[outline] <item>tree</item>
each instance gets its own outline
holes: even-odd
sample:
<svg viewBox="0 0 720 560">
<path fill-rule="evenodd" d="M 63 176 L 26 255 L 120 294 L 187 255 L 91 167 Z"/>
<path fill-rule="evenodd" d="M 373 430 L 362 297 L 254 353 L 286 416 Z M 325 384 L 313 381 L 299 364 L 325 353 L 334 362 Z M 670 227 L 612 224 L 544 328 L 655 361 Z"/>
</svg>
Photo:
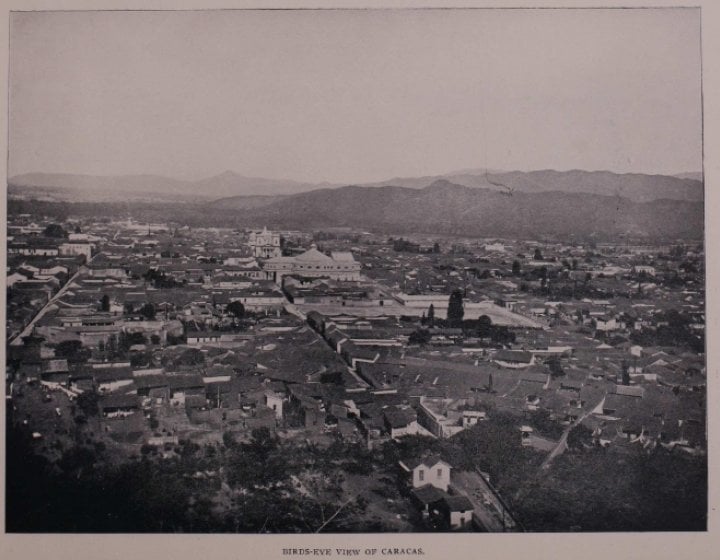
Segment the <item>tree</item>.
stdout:
<svg viewBox="0 0 720 560">
<path fill-rule="evenodd" d="M 112 334 L 108 339 L 107 344 L 105 349 L 107 353 L 107 358 L 112 359 L 117 356 L 118 348 L 118 342 L 116 334 Z"/>
<path fill-rule="evenodd" d="M 332 372 L 325 372 L 320 375 L 320 382 L 324 384 L 328 384 L 343 385 L 343 375 L 341 371 L 334 371 Z"/>
<path fill-rule="evenodd" d="M 129 333 L 121 331 L 120 335 L 119 348 L 122 353 L 127 352 L 132 345 L 147 344 L 147 339 L 142 332 L 137 332 Z"/>
<path fill-rule="evenodd" d="M 552 377 L 558 377 L 566 375 L 562 366 L 560 358 L 556 356 L 552 356 L 548 359 L 547 364 L 549 369 Z"/>
<path fill-rule="evenodd" d="M 540 248 L 535 248 L 533 260 L 540 261 L 544 260 Z"/>
<path fill-rule="evenodd" d="M 629 385 L 630 383 L 629 367 L 627 361 L 623 359 L 621 366 L 621 376 L 622 384 L 625 385 Z"/>
<path fill-rule="evenodd" d="M 58 238 L 65 238 L 69 235 L 62 227 L 61 225 L 57 224 L 50 224 L 44 229 L 43 234 L 45 237 Z"/>
<path fill-rule="evenodd" d="M 55 348 L 55 356 L 59 358 L 64 358 L 70 363 L 79 363 L 87 361 L 91 355 L 90 349 L 84 348 L 80 340 L 66 340 L 66 341 L 59 342 Z"/>
<path fill-rule="evenodd" d="M 435 313 L 434 305 L 431 303 L 428 309 L 428 311 L 426 321 L 428 325 L 432 327 L 434 325 Z"/>
<path fill-rule="evenodd" d="M 464 314 L 463 303 L 463 298 L 461 290 L 457 289 L 450 294 L 447 315 L 447 319 L 451 327 L 461 326 Z"/>
<path fill-rule="evenodd" d="M 431 335 L 428 330 L 424 329 L 418 329 L 409 335 L 409 344 L 415 344 L 424 345 L 430 342 L 431 338 Z"/>
<path fill-rule="evenodd" d="M 223 443 L 223 445 L 227 448 L 231 448 L 238 444 L 234 437 L 232 433 L 232 432 L 227 431 L 225 432 L 224 432 L 222 437 Z"/>
<path fill-rule="evenodd" d="M 110 299 L 108 295 L 104 294 L 101 299 L 100 304 L 101 302 L 101 311 L 105 312 L 109 312 L 110 310 Z"/>
<path fill-rule="evenodd" d="M 139 311 L 145 318 L 149 320 L 153 320 L 156 316 L 156 312 L 153 303 L 146 303 L 141 307 Z"/>
<path fill-rule="evenodd" d="M 182 353 L 176 360 L 176 365 L 199 365 L 205 363 L 205 357 L 202 351 L 196 348 L 189 348 Z"/>
<path fill-rule="evenodd" d="M 491 335 L 493 325 L 490 317 L 486 315 L 479 316 L 478 322 L 477 335 L 481 338 Z"/>
<path fill-rule="evenodd" d="M 245 309 L 243 304 L 239 301 L 231 301 L 227 306 L 227 311 L 233 315 L 237 319 L 242 319 L 245 313 Z"/>
<path fill-rule="evenodd" d="M 512 274 L 515 276 L 519 276 L 521 273 L 521 266 L 519 261 L 518 260 L 514 260 L 512 264 Z"/>
<path fill-rule="evenodd" d="M 152 361 L 152 354 L 145 352 L 140 352 L 131 354 L 130 359 L 130 363 L 131 367 L 135 368 L 139 368 L 149 366 Z"/>
<path fill-rule="evenodd" d="M 99 411 L 99 394 L 94 391 L 85 391 L 77 397 L 77 406 L 87 417 L 96 416 Z"/>
</svg>

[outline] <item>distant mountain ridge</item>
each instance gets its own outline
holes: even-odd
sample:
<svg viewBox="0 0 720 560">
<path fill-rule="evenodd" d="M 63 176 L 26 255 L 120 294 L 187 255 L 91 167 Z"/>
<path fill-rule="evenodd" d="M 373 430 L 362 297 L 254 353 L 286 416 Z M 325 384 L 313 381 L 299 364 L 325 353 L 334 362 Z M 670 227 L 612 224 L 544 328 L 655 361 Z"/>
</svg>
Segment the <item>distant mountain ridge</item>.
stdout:
<svg viewBox="0 0 720 560">
<path fill-rule="evenodd" d="M 542 170 L 531 172 L 511 172 L 455 175 L 457 180 L 427 177 L 400 179 L 400 185 L 379 185 L 323 186 L 297 182 L 245 177 L 229 172 L 202 181 L 183 181 L 149 175 L 102 177 L 44 174 L 33 174 L 14 177 L 9 181 L 9 197 L 52 201 L 105 202 L 168 202 L 185 204 L 184 216 L 201 216 L 218 224 L 255 225 L 277 228 L 308 229 L 341 226 L 392 232 L 421 232 L 454 235 L 523 237 L 528 238 L 547 235 L 565 238 L 595 236 L 613 237 L 634 236 L 700 238 L 704 231 L 703 185 L 700 181 L 675 177 L 599 172 Z"/>
<path fill-rule="evenodd" d="M 33 173 L 14 176 L 8 180 L 10 196 L 32 195 L 33 190 L 39 190 L 51 199 L 55 198 L 82 201 L 135 198 L 152 198 L 165 199 L 179 196 L 189 200 L 207 200 L 241 196 L 268 197 L 279 195 L 291 195 L 326 188 L 338 188 L 344 185 L 324 183 L 313 183 L 245 176 L 229 171 L 209 178 L 193 181 L 175 179 L 154 175 L 100 176 L 44 173 Z M 470 169 L 442 175 L 398 178 L 359 185 L 367 187 L 391 186 L 422 189 L 440 180 L 447 180 L 456 185 L 504 192 L 508 191 L 533 193 L 554 191 L 570 193 L 582 193 L 621 197 L 640 202 L 662 199 L 702 201 L 704 197 L 702 174 L 684 173 L 677 176 L 637 174 L 620 174 L 604 171 L 586 171 L 576 170 L 564 171 L 544 170 L 525 172 L 515 171 L 489 172 L 479 169 Z M 252 202 L 253 206 L 271 201 L 265 198 L 257 198 Z"/>
<path fill-rule="evenodd" d="M 437 176 L 429 176 L 414 178 L 398 178 L 377 183 L 366 184 L 366 186 L 400 186 L 412 188 L 422 188 L 438 180 L 446 180 L 459 185 L 469 187 L 529 192 L 542 192 L 557 191 L 571 193 L 583 193 L 625 197 L 635 201 L 648 201 L 662 199 L 701 201 L 704 197 L 703 182 L 695 178 L 630 173 L 626 174 L 618 174 L 606 171 L 590 171 L 574 170 L 566 171 L 544 170 L 526 172 L 514 171 L 509 172 L 485 173 L 478 170 L 468 170 L 469 172 L 460 172 Z"/>
<path fill-rule="evenodd" d="M 226 196 L 268 196 L 302 192 L 318 188 L 322 185 L 279 179 L 248 177 L 229 171 L 217 175 L 196 181 L 183 180 L 154 175 L 99 176 L 55 173 L 30 173 L 11 177 L 8 181 L 10 194 L 19 194 L 24 189 L 30 188 L 41 189 L 62 189 L 72 198 L 81 201 L 115 199 L 129 195 L 147 197 L 165 198 L 179 195 L 191 199 L 213 199 Z M 62 196 L 63 191 L 55 192 L 55 196 Z"/>
<path fill-rule="evenodd" d="M 459 185 L 441 178 L 423 189 L 398 186 L 350 186 L 332 189 L 321 189 L 284 197 L 248 210 L 242 197 L 226 198 L 209 205 L 226 210 L 237 208 L 237 219 L 272 227 L 295 228 L 315 228 L 342 226 L 413 232 L 429 232 L 460 235 L 532 236 L 542 235 L 583 236 L 597 234 L 609 236 L 630 235 L 672 237 L 700 237 L 703 233 L 703 201 L 661 199 L 639 202 L 615 195 L 610 196 L 591 193 L 554 191 L 530 192 L 519 190 L 512 192 Z"/>
</svg>

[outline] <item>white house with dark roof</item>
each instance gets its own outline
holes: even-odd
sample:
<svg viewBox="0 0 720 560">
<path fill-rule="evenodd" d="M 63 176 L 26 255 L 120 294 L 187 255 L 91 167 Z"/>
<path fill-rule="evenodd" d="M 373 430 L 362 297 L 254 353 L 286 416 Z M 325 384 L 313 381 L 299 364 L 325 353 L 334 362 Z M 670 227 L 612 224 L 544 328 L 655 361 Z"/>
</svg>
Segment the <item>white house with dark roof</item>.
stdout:
<svg viewBox="0 0 720 560">
<path fill-rule="evenodd" d="M 444 461 L 437 455 L 419 459 L 415 459 L 404 461 L 399 461 L 399 467 L 406 473 L 410 483 L 413 488 L 419 488 L 429 484 L 446 492 L 450 484 L 451 465 Z"/>
</svg>

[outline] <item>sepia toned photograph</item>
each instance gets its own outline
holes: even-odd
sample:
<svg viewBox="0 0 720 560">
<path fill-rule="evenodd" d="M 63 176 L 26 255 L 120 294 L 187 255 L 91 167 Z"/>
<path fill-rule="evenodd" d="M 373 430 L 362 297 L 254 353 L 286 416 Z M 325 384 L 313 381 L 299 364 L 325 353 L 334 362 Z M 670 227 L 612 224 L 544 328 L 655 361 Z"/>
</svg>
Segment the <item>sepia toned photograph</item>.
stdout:
<svg viewBox="0 0 720 560">
<path fill-rule="evenodd" d="M 706 328 L 706 264 L 701 8 L 637 9 L 391 9 L 120 11 L 13 11 L 9 16 L 5 348 L 5 533 L 305 534 L 706 532 L 708 528 L 708 452 Z M 382 556 L 421 556 L 422 547 L 405 547 Z M 292 546 L 282 556 L 318 555 Z"/>
</svg>

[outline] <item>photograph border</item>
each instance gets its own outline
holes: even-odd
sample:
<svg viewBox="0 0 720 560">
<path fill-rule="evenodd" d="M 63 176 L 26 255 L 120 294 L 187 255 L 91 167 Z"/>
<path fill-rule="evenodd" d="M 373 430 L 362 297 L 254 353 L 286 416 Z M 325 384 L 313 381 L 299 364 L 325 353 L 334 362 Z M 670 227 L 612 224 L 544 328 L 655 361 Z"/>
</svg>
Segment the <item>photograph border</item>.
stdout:
<svg viewBox="0 0 720 560">
<path fill-rule="evenodd" d="M 709 506 L 708 531 L 696 533 L 571 533 L 485 534 L 411 534 L 269 535 L 114 535 L 30 535 L 0 534 L 0 557 L 12 560 L 42 558 L 63 559 L 148 558 L 194 559 L 201 555 L 210 559 L 283 558 L 317 557 L 325 554 L 283 555 L 286 548 L 306 549 L 359 548 L 362 557 L 403 558 L 476 558 L 480 559 L 519 558 L 532 554 L 533 560 L 576 558 L 578 554 L 592 558 L 673 559 L 690 557 L 702 560 L 716 557 L 720 544 L 717 506 L 719 494 L 716 473 L 720 467 L 717 463 L 718 439 L 716 434 L 719 415 L 711 404 L 719 401 L 718 381 L 720 314 L 717 285 L 720 275 L 719 244 L 720 195 L 712 190 L 720 175 L 720 87 L 720 3 L 706 0 L 662 2 L 657 1 L 625 0 L 621 2 L 559 2 L 527 1 L 519 3 L 470 1 L 459 2 L 371 1 L 317 0 L 310 2 L 187 0 L 150 0 L 145 2 L 128 0 L 0 0 L 2 48 L 7 50 L 9 38 L 9 15 L 11 11 L 108 10 L 307 9 L 450 9 L 465 8 L 488 9 L 579 9 L 612 8 L 618 9 L 701 8 L 703 152 L 705 207 L 707 384 Z M 0 113 L 3 125 L 8 132 L 8 52 L 2 52 L 0 69 L 5 107 Z M 0 499 L 5 503 L 5 445 L 0 452 L 0 470 L 3 480 L 0 490 Z M 423 553 L 381 554 L 382 548 L 416 550 L 421 548 Z M 2 198 L 2 210 L 7 223 L 7 193 Z M 8 136 L 4 135 L 4 151 L 8 154 Z M 5 430 L 5 414 L 0 418 L 0 429 Z M 0 518 L 4 532 L 4 506 Z M 3 251 L 4 264 L 8 255 Z"/>
</svg>

